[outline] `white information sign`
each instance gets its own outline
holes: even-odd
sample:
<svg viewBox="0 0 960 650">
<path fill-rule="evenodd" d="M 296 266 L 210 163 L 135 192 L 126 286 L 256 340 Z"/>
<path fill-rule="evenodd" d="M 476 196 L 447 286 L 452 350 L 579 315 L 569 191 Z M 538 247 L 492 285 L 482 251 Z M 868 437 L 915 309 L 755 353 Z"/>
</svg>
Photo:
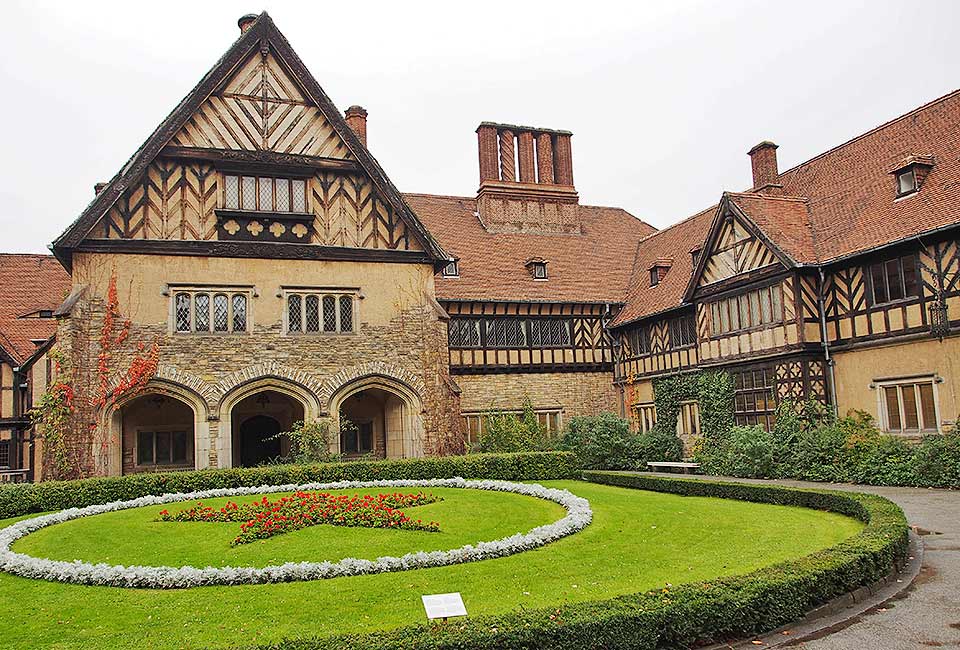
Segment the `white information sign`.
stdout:
<svg viewBox="0 0 960 650">
<path fill-rule="evenodd" d="M 460 593 L 448 593 L 446 594 L 423 595 L 422 600 L 426 613 L 428 619 L 445 619 L 449 617 L 462 616 L 466 616 L 467 613 Z"/>
</svg>

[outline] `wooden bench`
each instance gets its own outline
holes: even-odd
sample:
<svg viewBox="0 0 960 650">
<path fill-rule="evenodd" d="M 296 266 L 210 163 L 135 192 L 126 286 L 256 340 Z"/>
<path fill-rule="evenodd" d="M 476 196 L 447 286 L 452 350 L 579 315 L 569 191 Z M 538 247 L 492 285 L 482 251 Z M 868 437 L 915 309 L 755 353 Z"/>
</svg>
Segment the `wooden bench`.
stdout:
<svg viewBox="0 0 960 650">
<path fill-rule="evenodd" d="M 648 467 L 655 470 L 662 468 L 664 471 L 671 472 L 676 469 L 680 469 L 685 474 L 693 473 L 700 467 L 700 463 L 684 462 L 672 462 L 668 461 L 656 462 L 646 462 Z"/>
</svg>

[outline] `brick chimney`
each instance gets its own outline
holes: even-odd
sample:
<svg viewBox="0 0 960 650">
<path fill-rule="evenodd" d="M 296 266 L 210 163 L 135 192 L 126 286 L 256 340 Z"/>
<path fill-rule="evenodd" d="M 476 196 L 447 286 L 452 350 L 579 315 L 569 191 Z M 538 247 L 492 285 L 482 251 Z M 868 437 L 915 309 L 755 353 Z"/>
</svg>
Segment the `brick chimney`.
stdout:
<svg viewBox="0 0 960 650">
<path fill-rule="evenodd" d="M 252 14 L 246 14 L 242 16 L 238 19 L 238 25 L 241 31 L 241 34 L 245 33 L 251 28 L 258 18 L 258 15 L 250 13 Z"/>
<path fill-rule="evenodd" d="M 367 147 L 367 117 L 368 113 L 365 109 L 358 105 L 353 105 L 346 109 L 344 114 L 347 124 L 356 134 L 363 145 Z"/>
<path fill-rule="evenodd" d="M 571 133 L 567 131 L 487 122 L 482 122 L 477 129 L 479 154 L 480 188 L 478 192 L 478 212 L 485 227 L 492 232 L 546 232 L 579 233 L 581 229 L 578 207 L 578 196 L 573 183 Z"/>
<path fill-rule="evenodd" d="M 751 159 L 753 182 L 753 191 L 761 192 L 766 190 L 775 192 L 783 187 L 779 183 L 779 176 L 776 150 L 779 146 L 769 141 L 763 141 L 752 148 L 748 153 Z"/>
</svg>

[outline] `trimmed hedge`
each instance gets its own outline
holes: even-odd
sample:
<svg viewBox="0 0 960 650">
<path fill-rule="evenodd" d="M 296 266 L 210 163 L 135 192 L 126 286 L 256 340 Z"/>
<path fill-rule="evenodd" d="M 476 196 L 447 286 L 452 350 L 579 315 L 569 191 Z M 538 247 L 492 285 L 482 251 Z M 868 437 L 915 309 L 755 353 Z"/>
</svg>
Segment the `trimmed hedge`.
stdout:
<svg viewBox="0 0 960 650">
<path fill-rule="evenodd" d="M 506 480 L 549 480 L 575 478 L 580 474 L 574 454 L 563 452 L 531 452 L 508 454 L 484 454 L 378 461 L 357 461 L 311 465 L 275 465 L 253 468 L 223 469 L 161 473 L 145 473 L 114 477 L 0 486 L 0 519 L 29 514 L 138 498 L 142 496 L 223 488 L 317 482 L 450 478 L 459 476 L 464 478 Z"/>
<path fill-rule="evenodd" d="M 627 648 L 646 649 L 687 647 L 762 633 L 797 620 L 808 611 L 840 595 L 882 579 L 906 558 L 909 528 L 901 510 L 889 500 L 871 495 L 794 489 L 775 486 L 657 478 L 631 474 L 585 472 L 585 479 L 599 483 L 683 495 L 728 498 L 782 505 L 792 505 L 836 512 L 862 520 L 867 525 L 859 534 L 828 549 L 744 575 L 638 593 L 602 601 L 568 604 L 552 609 L 537 609 L 495 616 L 485 616 L 445 623 L 421 624 L 372 634 L 293 639 L 257 646 L 258 650 L 332 650 L 346 648 L 361 650 L 592 650 L 602 648 Z"/>
</svg>

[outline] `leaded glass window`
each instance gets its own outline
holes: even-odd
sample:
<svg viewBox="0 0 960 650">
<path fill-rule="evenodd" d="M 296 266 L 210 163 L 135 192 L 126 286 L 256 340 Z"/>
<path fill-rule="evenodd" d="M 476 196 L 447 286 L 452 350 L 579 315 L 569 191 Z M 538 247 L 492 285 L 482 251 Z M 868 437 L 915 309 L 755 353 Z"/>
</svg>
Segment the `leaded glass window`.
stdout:
<svg viewBox="0 0 960 650">
<path fill-rule="evenodd" d="M 487 321 L 487 346 L 492 347 L 510 348 L 513 347 L 522 347 L 526 345 L 526 340 L 525 331 L 522 320 L 518 319 L 514 319 L 499 318 Z"/>
<path fill-rule="evenodd" d="M 176 292 L 173 301 L 173 330 L 179 333 L 234 332 L 245 332 L 248 328 L 249 312 L 248 292 L 217 293 L 213 295 L 203 290 L 184 289 Z"/>
<path fill-rule="evenodd" d="M 531 341 L 534 346 L 539 347 L 554 347 L 569 346 L 571 342 L 570 331 L 570 324 L 569 320 L 549 319 L 530 320 L 531 334 Z"/>
<path fill-rule="evenodd" d="M 475 319 L 450 319 L 448 327 L 448 339 L 450 347 L 461 347 L 463 348 L 480 346 L 480 321 Z"/>
<path fill-rule="evenodd" d="M 246 296 L 242 294 L 234 294 L 232 298 L 233 304 L 233 331 L 245 331 L 247 324 L 247 317 L 246 313 L 247 301 Z"/>
<path fill-rule="evenodd" d="M 353 329 L 352 319 L 353 315 L 353 300 L 351 296 L 342 296 L 339 298 L 340 308 L 340 331 L 352 331 Z"/>
<path fill-rule="evenodd" d="M 356 308 L 356 295 L 352 293 L 318 294 L 300 292 L 287 294 L 287 333 L 317 333 L 334 334 L 351 333 L 355 330 Z"/>
<path fill-rule="evenodd" d="M 306 330 L 309 332 L 318 332 L 320 329 L 319 304 L 319 297 L 314 295 L 309 295 L 305 298 L 306 316 Z"/>
<path fill-rule="evenodd" d="M 298 332 L 302 331 L 302 296 L 294 294 L 288 296 L 287 304 L 288 308 L 288 331 L 293 332 Z"/>
<path fill-rule="evenodd" d="M 179 332 L 189 332 L 191 328 L 190 325 L 190 295 L 186 293 L 177 293 L 175 300 L 175 310 L 176 330 Z"/>
<path fill-rule="evenodd" d="M 228 299 L 226 295 L 222 294 L 216 294 L 213 299 L 214 311 L 214 331 L 219 331 L 221 332 L 228 331 L 229 324 L 228 313 Z"/>
<path fill-rule="evenodd" d="M 337 331 L 336 299 L 332 296 L 323 296 L 323 328 L 325 332 L 333 332 Z"/>
<path fill-rule="evenodd" d="M 210 304 L 210 299 L 208 294 L 204 293 L 197 293 L 194 298 L 195 307 L 194 310 L 194 322 L 196 331 L 209 331 L 210 327 L 210 320 L 209 316 Z"/>
<path fill-rule="evenodd" d="M 224 208 L 232 210 L 305 213 L 307 209 L 307 182 L 302 179 L 278 178 L 267 176 L 244 176 L 224 174 Z"/>
</svg>

